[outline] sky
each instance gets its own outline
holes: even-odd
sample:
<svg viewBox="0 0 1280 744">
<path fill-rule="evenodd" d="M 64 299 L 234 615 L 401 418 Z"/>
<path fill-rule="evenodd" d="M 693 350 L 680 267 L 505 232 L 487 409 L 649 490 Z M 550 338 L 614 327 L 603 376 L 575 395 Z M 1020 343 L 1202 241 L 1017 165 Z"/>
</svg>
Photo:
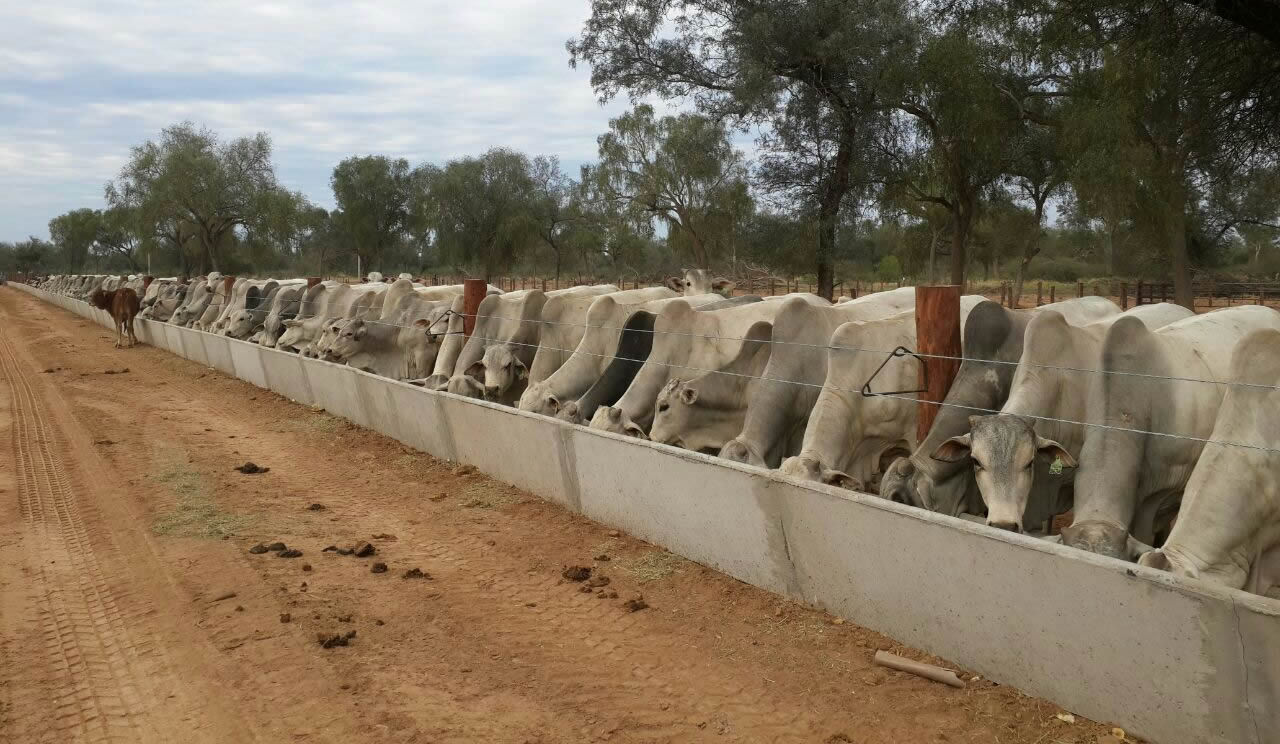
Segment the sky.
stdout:
<svg viewBox="0 0 1280 744">
<path fill-rule="evenodd" d="M 328 180 L 334 164 L 351 155 L 382 154 L 407 158 L 413 165 L 478 154 L 497 145 L 535 154 L 557 155 L 572 176 L 580 163 L 595 160 L 597 135 L 629 104 L 625 99 L 601 107 L 589 83 L 589 68 L 570 69 L 564 42 L 578 32 L 589 14 L 589 0 L 518 0 L 327 2 L 225 0 L 215 3 L 59 0 L 37 1 L 0 3 L 0 240 L 13 241 L 32 235 L 48 238 L 48 220 L 75 207 L 103 207 L 103 185 L 118 173 L 133 146 L 157 137 L 163 127 L 186 119 L 210 127 L 227 139 L 266 130 L 272 137 L 278 178 L 325 208 L 333 205 Z"/>
</svg>

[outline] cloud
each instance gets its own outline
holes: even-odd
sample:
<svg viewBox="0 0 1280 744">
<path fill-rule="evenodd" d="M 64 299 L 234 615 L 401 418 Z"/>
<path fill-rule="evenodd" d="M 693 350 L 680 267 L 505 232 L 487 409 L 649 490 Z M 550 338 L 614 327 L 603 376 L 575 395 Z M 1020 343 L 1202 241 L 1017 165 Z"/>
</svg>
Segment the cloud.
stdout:
<svg viewBox="0 0 1280 744">
<path fill-rule="evenodd" d="M 533 154 L 557 154 L 570 172 L 595 156 L 595 138 L 627 103 L 598 106 L 586 69 L 569 70 L 564 42 L 578 32 L 589 11 L 588 0 L 549 3 L 520 0 L 473 2 L 324 2 L 231 0 L 223 3 L 111 2 L 65 1 L 54 7 L 38 3 L 9 3 L 0 8 L 0 190 L 0 241 L 47 234 L 47 220 L 72 208 L 101 205 L 102 186 L 120 170 L 131 147 L 156 136 L 166 125 L 189 119 L 231 138 L 266 130 L 272 135 L 280 180 L 324 206 L 332 203 L 327 179 L 334 165 L 348 155 L 378 153 L 435 163 L 505 145 Z"/>
</svg>

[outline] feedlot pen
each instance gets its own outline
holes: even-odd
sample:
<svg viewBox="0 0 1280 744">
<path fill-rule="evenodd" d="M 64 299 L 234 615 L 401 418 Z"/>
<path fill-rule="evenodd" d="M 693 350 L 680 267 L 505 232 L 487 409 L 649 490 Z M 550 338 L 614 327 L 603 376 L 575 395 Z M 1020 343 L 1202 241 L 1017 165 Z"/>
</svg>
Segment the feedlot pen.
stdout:
<svg viewBox="0 0 1280 744">
<path fill-rule="evenodd" d="M 1072 712 L 1123 726 L 1132 733 L 1163 743 L 1280 741 L 1280 603 L 858 494 L 795 480 L 718 459 L 604 433 L 470 399 L 425 390 L 353 369 L 167 324 L 138 321 L 139 340 L 399 440 L 409 447 L 480 470 L 500 480 L 763 589 L 813 605 L 960 665 L 972 674 L 1042 696 Z M 79 302 L 20 285 L 21 290 L 107 326 L 103 314 Z M 1072 732 L 1044 729 L 1025 741 L 1079 741 Z M 847 741 L 881 739 L 849 731 Z"/>
</svg>

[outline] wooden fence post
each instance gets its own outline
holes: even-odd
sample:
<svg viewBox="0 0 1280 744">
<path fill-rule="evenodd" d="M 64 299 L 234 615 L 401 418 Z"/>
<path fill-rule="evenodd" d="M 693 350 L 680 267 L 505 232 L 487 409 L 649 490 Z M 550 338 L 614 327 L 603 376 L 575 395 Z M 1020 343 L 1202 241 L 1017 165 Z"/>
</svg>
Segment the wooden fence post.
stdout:
<svg viewBox="0 0 1280 744">
<path fill-rule="evenodd" d="M 1127 282 L 1121 282 L 1119 295 L 1120 295 L 1122 310 L 1128 310 Z"/>
<path fill-rule="evenodd" d="M 482 279 L 465 279 L 464 283 L 464 337 L 470 337 L 476 322 L 476 316 L 480 304 L 486 295 L 487 289 L 486 282 Z"/>
<path fill-rule="evenodd" d="M 771 278 L 769 282 L 769 296 L 774 296 L 776 293 L 776 284 L 775 280 Z"/>
<path fill-rule="evenodd" d="M 1043 303 L 1043 282 L 1039 281 L 1037 284 L 1037 292 L 1036 307 L 1040 307 Z"/>
<path fill-rule="evenodd" d="M 1077 294 L 1078 299 L 1084 297 L 1084 286 L 1082 281 L 1078 281 Z"/>
<path fill-rule="evenodd" d="M 917 286 L 915 290 L 916 298 L 916 322 L 918 351 L 922 355 L 917 387 L 925 390 L 918 395 L 917 441 L 924 440 L 958 371 L 962 352 L 960 328 L 960 305 L 961 287 L 956 285 Z"/>
<path fill-rule="evenodd" d="M 1161 285 L 1161 302 L 1167 302 L 1168 298 L 1168 293 L 1169 285 L 1166 283 Z"/>
<path fill-rule="evenodd" d="M 1142 305 L 1143 303 L 1143 295 L 1144 281 L 1140 279 L 1137 284 L 1136 294 L 1135 301 L 1135 306 Z"/>
<path fill-rule="evenodd" d="M 1056 294 L 1056 285 L 1051 284 L 1050 289 L 1049 299 L 1049 303 L 1051 304 L 1055 303 L 1056 299 L 1055 300 Z"/>
</svg>

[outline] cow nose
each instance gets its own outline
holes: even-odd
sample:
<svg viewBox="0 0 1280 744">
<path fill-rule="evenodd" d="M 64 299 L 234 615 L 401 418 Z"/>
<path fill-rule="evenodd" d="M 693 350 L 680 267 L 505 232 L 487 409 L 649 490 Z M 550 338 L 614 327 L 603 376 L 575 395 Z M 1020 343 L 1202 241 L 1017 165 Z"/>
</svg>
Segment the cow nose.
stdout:
<svg viewBox="0 0 1280 744">
<path fill-rule="evenodd" d="M 1021 527 L 1017 522 L 1008 522 L 1001 521 L 997 522 L 988 522 L 989 526 L 1000 529 L 1018 533 L 1022 532 Z"/>
<path fill-rule="evenodd" d="M 498 386 L 494 385 L 486 385 L 484 391 L 485 389 L 485 395 L 489 397 L 496 397 L 499 392 Z"/>
</svg>

